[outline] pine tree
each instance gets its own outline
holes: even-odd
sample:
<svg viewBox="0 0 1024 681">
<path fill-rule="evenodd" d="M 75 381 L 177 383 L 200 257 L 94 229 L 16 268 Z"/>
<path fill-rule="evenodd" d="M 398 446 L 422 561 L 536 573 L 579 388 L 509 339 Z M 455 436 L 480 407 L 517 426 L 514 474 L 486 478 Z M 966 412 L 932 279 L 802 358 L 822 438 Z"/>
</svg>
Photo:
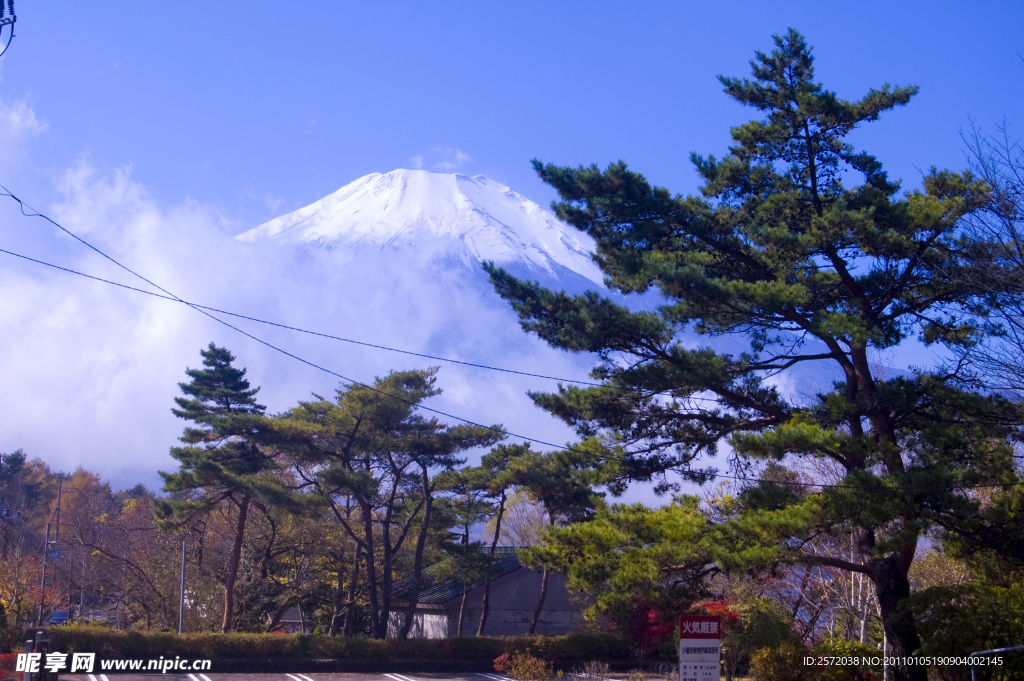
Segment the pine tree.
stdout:
<svg viewBox="0 0 1024 681">
<path fill-rule="evenodd" d="M 336 401 L 303 402 L 273 424 L 299 474 L 355 544 L 357 552 L 365 556 L 365 582 L 372 636 L 379 639 L 388 635 L 394 580 L 404 550 L 412 554 L 410 598 L 405 614 L 392 620 L 394 634 L 406 639 L 411 627 L 424 568 L 424 556 L 430 531 L 437 529 L 432 518 L 437 492 L 436 474 L 461 467 L 466 461 L 458 455 L 467 449 L 492 445 L 504 437 L 500 426 L 446 425 L 433 418 L 426 418 L 418 412 L 418 404 L 441 392 L 435 385 L 436 369 L 393 372 L 369 385 L 352 385 L 337 390 Z"/>
<path fill-rule="evenodd" d="M 178 408 L 171 409 L 175 415 L 194 424 L 186 427 L 180 439 L 185 445 L 172 448 L 170 454 L 181 463 L 176 473 L 161 473 L 165 492 L 186 493 L 185 499 L 162 499 L 155 502 L 155 514 L 168 525 L 178 524 L 207 513 L 224 504 L 230 504 L 237 509 L 232 547 L 226 571 L 222 632 L 231 630 L 234 611 L 234 595 L 248 516 L 253 499 L 266 497 L 283 500 L 285 495 L 278 482 L 268 475 L 276 466 L 272 456 L 265 451 L 260 442 L 268 431 L 265 407 L 254 400 L 260 388 L 251 388 L 245 370 L 231 366 L 235 358 L 227 349 L 211 344 L 201 352 L 204 368 L 185 370 L 190 382 L 178 384 L 185 396 L 174 398 Z"/>
<path fill-rule="evenodd" d="M 506 468 L 495 481 L 499 484 L 513 485 L 544 506 L 550 527 L 585 520 L 592 516 L 603 495 L 592 490 L 599 481 L 588 464 L 584 444 L 581 449 L 540 454 L 525 447 L 509 460 Z M 539 598 L 527 634 L 535 634 L 546 599 L 549 576 L 548 564 L 543 564 Z"/>
<path fill-rule="evenodd" d="M 978 320 L 993 286 L 1023 287 L 1024 282 L 977 266 L 993 245 L 963 232 L 961 220 L 986 205 L 988 187 L 968 174 L 933 170 L 924 177 L 922 190 L 902 192 L 872 155 L 855 150 L 846 138 L 855 128 L 910 100 L 918 88 L 884 86 L 855 101 L 843 100 L 814 80 L 813 59 L 803 36 L 792 30 L 775 38 L 774 52 L 755 54 L 752 79 L 720 78 L 728 95 L 764 116 L 732 130 L 734 144 L 724 158 L 691 156 L 704 182 L 701 196 L 674 196 L 616 162 L 602 172 L 595 166 L 574 169 L 533 162 L 540 176 L 559 192 L 558 216 L 596 238 L 598 262 L 616 288 L 626 294 L 658 287 L 664 303 L 652 312 L 635 312 L 595 293 L 574 297 L 548 291 L 489 265 L 492 282 L 519 313 L 523 327 L 560 349 L 597 353 L 602 360 L 592 373 L 603 385 L 591 388 L 562 387 L 556 394 L 532 394 L 535 402 L 588 436 L 601 434 L 619 471 L 631 480 L 659 479 L 673 469 L 701 482 L 713 474 L 700 459 L 726 444 L 738 469 L 760 460 L 829 460 L 845 476 L 838 487 L 814 488 L 806 495 L 769 494 L 782 503 L 750 508 L 728 527 L 733 553 L 721 561 L 800 561 L 860 572 L 875 581 L 891 656 L 911 656 L 920 643 L 914 618 L 902 605 L 909 593 L 908 573 L 920 537 L 939 517 L 971 515 L 979 506 L 964 486 L 1001 481 L 1012 467 L 1005 402 L 970 391 L 955 367 L 886 378 L 873 363 L 873 356 L 910 338 L 962 348 L 977 341 L 982 328 Z M 845 558 L 814 553 L 810 538 L 841 526 L 855 537 L 856 552 Z M 780 389 L 779 375 L 801 386 L 823 375 L 836 378 L 814 395 Z M 901 664 L 895 678 L 924 680 L 925 667 Z M 682 334 L 715 339 L 694 347 Z"/>
</svg>

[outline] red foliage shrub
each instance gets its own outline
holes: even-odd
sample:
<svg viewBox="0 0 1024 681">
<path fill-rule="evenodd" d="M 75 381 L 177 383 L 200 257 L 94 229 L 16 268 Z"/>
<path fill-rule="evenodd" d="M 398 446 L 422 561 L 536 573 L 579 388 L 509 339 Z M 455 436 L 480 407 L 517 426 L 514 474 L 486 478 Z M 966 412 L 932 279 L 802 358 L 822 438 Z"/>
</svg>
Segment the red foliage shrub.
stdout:
<svg viewBox="0 0 1024 681">
<path fill-rule="evenodd" d="M 15 669 L 17 654 L 15 651 L 10 653 L 0 653 L 0 679 L 6 680 L 11 679 L 15 679 L 21 675 L 14 672 Z"/>
<path fill-rule="evenodd" d="M 722 599 L 718 600 L 707 600 L 694 603 L 691 609 L 692 614 L 703 614 L 720 617 L 723 634 L 727 632 L 739 622 L 740 614 L 736 608 L 737 602 L 733 599 Z"/>
<path fill-rule="evenodd" d="M 669 613 L 645 601 L 638 596 L 635 600 L 636 606 L 630 622 L 629 635 L 632 641 L 640 647 L 643 655 L 649 655 L 657 651 L 662 644 L 671 639 L 677 625 L 677 616 L 673 613 Z"/>
</svg>

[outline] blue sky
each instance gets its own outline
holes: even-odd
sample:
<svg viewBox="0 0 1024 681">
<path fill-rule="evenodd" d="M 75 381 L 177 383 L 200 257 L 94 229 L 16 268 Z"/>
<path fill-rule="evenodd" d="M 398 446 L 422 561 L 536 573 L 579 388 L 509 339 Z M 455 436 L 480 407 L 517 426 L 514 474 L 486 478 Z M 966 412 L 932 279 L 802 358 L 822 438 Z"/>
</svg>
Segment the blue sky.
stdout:
<svg viewBox="0 0 1024 681">
<path fill-rule="evenodd" d="M 1004 119 L 1022 126 L 1024 6 L 1017 2 L 701 3 L 676 2 L 366 3 L 174 2 L 144 3 L 111 0 L 103 3 L 19 3 L 18 34 L 2 65 L 2 97 L 26 100 L 49 125 L 49 137 L 37 152 L 40 170 L 58 168 L 82 153 L 101 169 L 131 164 L 132 176 L 165 203 L 190 198 L 219 207 L 242 228 L 315 200 L 365 173 L 412 166 L 418 156 L 428 168 L 448 161 L 462 172 L 486 174 L 546 204 L 553 196 L 531 174 L 530 158 L 575 165 L 625 160 L 656 183 L 684 193 L 696 189 L 688 152 L 721 153 L 728 141 L 728 127 L 751 116 L 723 95 L 715 75 L 745 76 L 754 49 L 770 49 L 770 35 L 796 26 L 815 48 L 818 77 L 842 96 L 853 98 L 882 83 L 919 83 L 921 92 L 908 108 L 889 115 L 857 136 L 911 187 L 930 165 L 957 167 L 963 164 L 958 130 L 972 118 L 986 127 Z"/>
<path fill-rule="evenodd" d="M 571 165 L 625 160 L 655 183 L 685 194 L 698 189 L 689 152 L 721 155 L 729 143 L 728 128 L 754 116 L 722 94 L 716 75 L 747 76 L 754 49 L 771 50 L 771 35 L 795 26 L 814 47 L 818 79 L 851 100 L 884 83 L 920 85 L 921 92 L 910 104 L 853 135 L 911 189 L 930 166 L 960 168 L 965 164 L 959 132 L 973 120 L 988 131 L 1005 119 L 1013 130 L 1024 130 L 1024 4 L 1015 2 L 705 3 L 666 2 L 364 3 L 174 2 L 47 3 L 18 0 L 17 38 L 0 61 L 0 184 L 182 295 L 229 309 L 250 306 L 260 285 L 277 291 L 258 311 L 276 319 L 383 344 L 410 344 L 416 336 L 395 319 L 427 300 L 348 309 L 349 300 L 324 301 L 325 314 L 288 317 L 287 294 L 303 295 L 310 281 L 270 282 L 267 271 L 233 270 L 213 278 L 227 243 L 216 241 L 308 204 L 365 174 L 412 167 L 486 175 L 545 205 L 555 196 L 532 173 L 530 158 Z M 66 470 L 82 463 L 124 484 L 153 483 L 182 424 L 168 415 L 177 384 L 211 338 L 234 349 L 273 410 L 284 409 L 313 390 L 327 395 L 337 381 L 292 366 L 160 301 L 146 302 L 7 259 L 0 261 L 0 408 L 9 418 L 0 427 L 0 452 L 22 447 Z M 484 375 L 444 373 L 452 378 L 441 406 L 558 442 L 569 437 L 523 405 L 528 384 L 488 384 L 500 397 L 498 410 L 473 395 L 471 385 L 491 380 Z M 105 276 L 117 273 L 66 239 L 20 216 L 8 200 L 0 203 L 0 246 Z M 496 351 L 526 370 L 584 376 L 587 359 L 560 358 L 518 335 L 505 346 L 465 350 L 462 359 L 487 362 Z M 310 358 L 367 380 L 403 361 L 298 344 Z M 425 339 L 459 323 L 452 311 L 436 307 Z M 511 312 L 472 298 L 495 325 L 511 324 Z M 62 413 L 62 428 L 51 428 L 55 412 Z"/>
</svg>

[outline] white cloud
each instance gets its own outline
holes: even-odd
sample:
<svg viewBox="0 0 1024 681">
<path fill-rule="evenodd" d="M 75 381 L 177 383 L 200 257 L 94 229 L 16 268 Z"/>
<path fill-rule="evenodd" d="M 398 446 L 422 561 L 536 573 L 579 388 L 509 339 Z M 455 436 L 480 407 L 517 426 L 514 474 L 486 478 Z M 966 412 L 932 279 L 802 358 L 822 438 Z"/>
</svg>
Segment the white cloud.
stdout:
<svg viewBox="0 0 1024 681">
<path fill-rule="evenodd" d="M 472 156 L 462 150 L 448 146 L 439 145 L 431 148 L 425 152 L 414 155 L 409 159 L 413 169 L 421 169 L 428 166 L 434 171 L 445 172 L 456 172 L 474 161 Z"/>
<path fill-rule="evenodd" d="M 20 447 L 59 468 L 71 470 L 79 463 L 107 475 L 144 475 L 149 484 L 155 482 L 155 470 L 166 465 L 166 451 L 180 429 L 167 412 L 186 363 L 210 334 L 191 320 L 188 308 L 36 266 L 20 265 L 3 269 L 0 275 L 0 298 L 16 303 L 0 305 L 0 327 L 18 330 L 0 337 L 0 373 L 11 388 L 0 399 L 11 417 L 0 439 L 0 452 Z M 107 253 L 182 295 L 199 295 L 204 272 L 216 271 L 218 240 L 224 241 L 215 212 L 189 203 L 167 211 L 160 209 L 124 167 L 105 175 L 80 158 L 59 180 L 60 202 L 48 214 Z M 21 242 L 35 257 L 145 289 L 150 287 L 38 219 L 21 217 L 5 204 L 8 230 L 33 230 L 33 240 Z"/>
<path fill-rule="evenodd" d="M 38 117 L 33 109 L 26 100 L 9 101 L 0 99 L 0 150 L 0 173 L 7 177 L 16 169 L 24 159 L 27 145 L 37 138 L 49 128 L 46 121 Z"/>
<path fill-rule="evenodd" d="M 238 193 L 238 198 L 245 202 L 253 202 L 260 206 L 270 217 L 277 217 L 284 202 L 283 197 L 269 192 L 260 192 L 250 187 Z"/>
<path fill-rule="evenodd" d="M 102 170 L 83 157 L 76 160 L 55 182 L 58 200 L 43 211 L 105 252 L 183 298 L 206 305 L 349 338 L 425 353 L 584 379 L 588 361 L 557 352 L 521 331 L 512 312 L 487 285 L 481 272 L 440 272 L 387 254 L 372 261 L 336 251 L 293 251 L 271 244 L 246 245 L 229 238 L 228 223 L 217 208 L 188 201 L 163 206 L 132 175 L 131 167 Z M 199 350 L 212 340 L 232 350 L 271 411 L 283 411 L 311 394 L 332 395 L 340 380 L 276 352 L 180 304 L 146 296 L 33 265 L 3 261 L 0 280 L 0 328 L 15 331 L 0 334 L 0 373 L 6 386 L 0 397 L 6 425 L 0 432 L 0 452 L 22 448 L 59 469 L 73 470 L 78 464 L 112 478 L 117 485 L 158 484 L 157 471 L 175 467 L 168 453 L 185 425 L 169 412 L 186 368 L 200 365 Z M 572 438 L 567 429 L 535 408 L 524 392 L 555 387 L 551 382 L 463 367 L 323 339 L 228 318 L 229 322 L 294 354 L 356 380 L 368 382 L 393 370 L 442 364 L 438 385 L 446 391 L 429 405 L 481 423 L 503 423 L 509 430 L 560 444 Z M 0 205 L 0 231 L 32 229 L 31 254 L 64 266 L 145 289 L 150 287 L 40 220 L 21 217 L 14 206 Z"/>
<path fill-rule="evenodd" d="M 48 129 L 48 124 L 37 117 L 34 111 L 25 100 L 17 100 L 11 103 L 0 99 L 0 122 L 3 126 L 2 130 L 5 137 L 4 141 L 9 142 L 24 135 L 35 136 Z"/>
<path fill-rule="evenodd" d="M 282 249 L 274 243 L 250 245 L 230 239 L 231 223 L 217 207 L 186 201 L 166 206 L 132 176 L 132 167 L 98 168 L 84 155 L 59 174 L 50 186 L 31 191 L 38 207 L 97 247 L 181 297 L 202 304 L 343 337 L 440 356 L 570 378 L 585 378 L 590 360 L 558 352 L 522 332 L 511 309 L 488 287 L 482 272 L 443 271 L 390 254 L 370 260 L 339 251 Z M 283 411 L 313 393 L 332 396 L 340 379 L 293 360 L 180 304 L 127 291 L 0 255 L 0 372 L 5 388 L 0 394 L 4 425 L 0 432 L 0 451 L 23 450 L 66 472 L 81 465 L 125 487 L 141 482 L 159 488 L 157 472 L 177 466 L 168 453 L 186 425 L 170 413 L 186 368 L 200 366 L 199 350 L 212 341 L 231 349 L 271 412 Z M 525 391 L 554 389 L 553 382 L 440 362 L 329 340 L 226 317 L 227 322 L 311 362 L 365 383 L 392 370 L 441 366 L 437 384 L 445 391 L 428 406 L 484 424 L 501 423 L 511 432 L 559 444 L 573 440 L 571 431 L 534 406 Z M 41 220 L 22 217 L 13 202 L 0 200 L 0 233 L 7 247 L 64 266 L 145 289 L 150 287 Z M 46 129 L 29 107 L 0 110 L 19 122 L 28 152 L 32 138 Z M 463 165 L 472 161 L 467 153 L 439 147 L 419 159 Z M 47 192 L 58 197 L 45 206 Z"/>
<path fill-rule="evenodd" d="M 434 164 L 434 169 L 444 172 L 454 172 L 473 160 L 470 155 L 458 149 L 447 147 L 434 147 L 431 151 L 442 156 L 442 159 Z"/>
</svg>

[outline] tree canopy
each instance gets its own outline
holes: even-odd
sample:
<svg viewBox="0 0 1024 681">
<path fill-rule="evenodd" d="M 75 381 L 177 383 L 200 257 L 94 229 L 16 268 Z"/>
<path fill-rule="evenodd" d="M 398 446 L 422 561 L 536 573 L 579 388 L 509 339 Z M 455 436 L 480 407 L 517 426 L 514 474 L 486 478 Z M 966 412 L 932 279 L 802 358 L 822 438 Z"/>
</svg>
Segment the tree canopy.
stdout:
<svg viewBox="0 0 1024 681">
<path fill-rule="evenodd" d="M 404 638 L 408 635 L 422 578 L 424 556 L 437 489 L 436 472 L 453 470 L 466 462 L 459 454 L 475 447 L 489 446 L 505 437 L 501 426 L 447 425 L 418 413 L 418 405 L 441 392 L 435 385 L 436 369 L 393 372 L 369 385 L 353 385 L 338 389 L 335 402 L 320 399 L 301 404 L 275 421 L 275 428 L 302 481 L 325 503 L 333 517 L 365 557 L 371 633 L 381 639 L 388 633 L 393 590 L 393 573 L 404 545 L 411 545 L 414 556 L 410 572 L 414 583 L 406 615 L 393 632 Z M 373 558 L 380 556 L 379 569 Z"/>
<path fill-rule="evenodd" d="M 919 189 L 903 191 L 871 154 L 855 149 L 847 137 L 856 128 L 909 101 L 918 88 L 884 85 L 851 102 L 815 82 L 812 52 L 799 32 L 776 36 L 772 53 L 756 52 L 750 79 L 720 77 L 726 93 L 762 117 L 732 129 L 733 144 L 724 158 L 690 156 L 703 181 L 701 196 L 676 196 L 618 162 L 601 171 L 596 166 L 572 168 L 534 162 L 538 175 L 560 193 L 557 215 L 596 239 L 596 258 L 612 287 L 625 294 L 659 290 L 663 303 L 652 311 L 637 311 L 593 292 L 578 296 L 549 291 L 488 265 L 493 284 L 519 314 L 523 328 L 561 349 L 599 354 L 592 374 L 602 385 L 531 394 L 536 403 L 587 436 L 602 436 L 608 458 L 627 479 L 644 480 L 674 471 L 701 482 L 715 473 L 700 456 L 727 448 L 735 471 L 741 474 L 752 461 L 829 461 L 841 471 L 839 485 L 812 488 L 810 494 L 768 494 L 779 503 L 753 505 L 729 524 L 735 544 L 754 560 L 805 561 L 861 572 L 875 581 L 892 655 L 909 655 L 921 645 L 912 616 L 899 606 L 909 593 L 907 574 L 920 536 L 939 516 L 971 514 L 979 507 L 969 487 L 1013 480 L 1012 411 L 1000 397 L 973 392 L 956 371 L 923 367 L 895 374 L 878 367 L 878 353 L 909 341 L 963 347 L 976 343 L 984 327 L 979 317 L 994 286 L 1020 294 L 1024 280 L 1002 276 L 982 263 L 993 244 L 962 229 L 963 218 L 982 210 L 990 199 L 988 184 L 970 174 L 931 169 Z M 855 534 L 855 552 L 844 558 L 814 553 L 812 538 L 840 525 Z M 924 669 L 897 668 L 897 679 L 923 679 Z"/>
<path fill-rule="evenodd" d="M 175 398 L 174 414 L 195 424 L 185 428 L 181 441 L 185 446 L 171 448 L 171 455 L 180 462 L 179 471 L 172 473 L 161 473 L 165 491 L 183 493 L 185 498 L 157 500 L 154 512 L 168 524 L 206 514 L 225 502 L 237 507 L 233 549 L 229 556 L 224 589 L 224 609 L 222 632 L 231 630 L 234 611 L 234 590 L 249 511 L 253 499 L 268 497 L 282 503 L 287 502 L 287 495 L 277 480 L 266 474 L 277 467 L 272 456 L 263 450 L 262 441 L 268 431 L 264 408 L 254 400 L 259 388 L 250 388 L 245 369 L 238 369 L 231 364 L 236 359 L 227 349 L 211 343 L 202 353 L 204 369 L 186 369 L 191 381 L 178 384 L 185 396 Z"/>
</svg>

